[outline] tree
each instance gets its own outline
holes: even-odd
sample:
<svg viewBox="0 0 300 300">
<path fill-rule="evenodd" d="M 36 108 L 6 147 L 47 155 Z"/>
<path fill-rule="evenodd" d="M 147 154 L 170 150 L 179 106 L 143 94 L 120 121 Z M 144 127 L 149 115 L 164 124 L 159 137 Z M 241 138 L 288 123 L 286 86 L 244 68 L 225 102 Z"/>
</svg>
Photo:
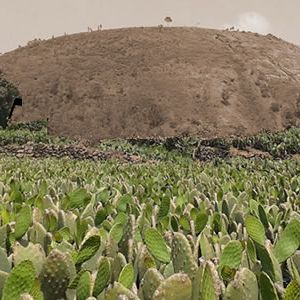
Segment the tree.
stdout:
<svg viewBox="0 0 300 300">
<path fill-rule="evenodd" d="M 167 16 L 167 18 L 166 16 L 164 20 L 167 24 L 167 25 L 172 23 L 173 22 L 172 18 Z"/>
</svg>

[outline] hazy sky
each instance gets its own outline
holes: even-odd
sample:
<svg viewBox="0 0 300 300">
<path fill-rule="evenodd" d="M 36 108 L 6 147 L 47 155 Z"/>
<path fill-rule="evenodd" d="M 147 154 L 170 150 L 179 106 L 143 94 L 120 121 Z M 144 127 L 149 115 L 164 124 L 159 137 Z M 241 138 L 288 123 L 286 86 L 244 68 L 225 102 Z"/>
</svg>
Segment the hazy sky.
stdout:
<svg viewBox="0 0 300 300">
<path fill-rule="evenodd" d="M 29 41 L 35 38 L 48 38 L 61 35 L 65 32 L 69 34 L 78 32 L 87 31 L 87 27 L 97 28 L 97 25 L 102 24 L 104 29 L 109 28 L 140 26 L 155 26 L 162 23 L 165 16 L 173 17 L 173 26 L 194 26 L 214 28 L 222 28 L 233 25 L 242 29 L 264 33 L 272 33 L 282 38 L 300 45 L 300 19 L 299 15 L 300 7 L 300 0 L 175 0 L 0 0 L 0 52 L 5 52 L 24 45 Z"/>
</svg>

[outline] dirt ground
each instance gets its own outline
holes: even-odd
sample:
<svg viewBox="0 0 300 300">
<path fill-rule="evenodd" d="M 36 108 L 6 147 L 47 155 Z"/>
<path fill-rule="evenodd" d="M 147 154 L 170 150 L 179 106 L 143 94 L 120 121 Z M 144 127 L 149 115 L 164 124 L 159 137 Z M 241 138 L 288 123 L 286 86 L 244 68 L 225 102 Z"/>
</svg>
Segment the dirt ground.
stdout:
<svg viewBox="0 0 300 300">
<path fill-rule="evenodd" d="M 26 46 L 0 56 L 0 69 L 10 81 L 18 87 L 23 99 L 23 107 L 15 112 L 13 117 L 14 121 L 29 121 L 49 118 L 49 133 L 67 136 L 101 139 L 105 138 L 171 136 L 187 133 L 209 138 L 218 136 L 241 135 L 253 134 L 264 129 L 273 131 L 282 130 L 291 125 L 297 125 L 300 120 L 300 47 L 281 40 L 271 35 L 263 36 L 251 33 L 222 31 L 196 28 L 134 28 L 83 33 L 30 43 Z"/>
</svg>

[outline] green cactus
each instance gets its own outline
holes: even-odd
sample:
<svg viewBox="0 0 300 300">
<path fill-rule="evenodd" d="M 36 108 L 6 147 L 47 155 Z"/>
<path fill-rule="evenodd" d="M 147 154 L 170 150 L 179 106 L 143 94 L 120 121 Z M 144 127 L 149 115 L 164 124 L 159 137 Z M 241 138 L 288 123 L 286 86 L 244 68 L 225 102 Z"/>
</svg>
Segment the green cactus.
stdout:
<svg viewBox="0 0 300 300">
<path fill-rule="evenodd" d="M 123 235 L 120 243 L 119 244 L 120 251 L 124 254 L 128 262 L 132 262 L 133 260 L 133 248 L 134 240 L 136 229 L 136 224 L 135 217 L 134 215 L 130 215 L 125 226 L 124 235 Z"/>
<path fill-rule="evenodd" d="M 124 225 L 120 223 L 117 223 L 113 225 L 110 231 L 109 236 L 117 243 L 119 243 L 121 240 L 123 235 Z"/>
<path fill-rule="evenodd" d="M 17 266 L 12 269 L 7 278 L 4 284 L 3 291 L 2 300 L 19 300 L 21 295 L 25 293 L 29 293 L 34 283 L 35 277 L 35 269 L 31 261 L 23 261 Z"/>
<path fill-rule="evenodd" d="M 144 241 L 150 253 L 158 260 L 164 263 L 169 263 L 170 261 L 170 252 L 163 238 L 159 232 L 156 229 L 152 228 L 147 228 L 144 232 Z"/>
<path fill-rule="evenodd" d="M 300 284 L 293 280 L 294 281 L 290 282 L 286 289 L 285 296 L 284 295 L 284 300 L 300 300 Z"/>
<path fill-rule="evenodd" d="M 205 227 L 208 221 L 208 215 L 206 213 L 202 212 L 200 212 L 197 216 L 195 222 L 195 230 L 196 234 L 200 234 Z"/>
<path fill-rule="evenodd" d="M 296 251 L 296 252 L 289 260 L 288 258 L 287 264 L 289 271 L 289 272 L 294 280 L 298 282 L 299 286 L 300 284 L 300 251 Z"/>
<path fill-rule="evenodd" d="M 44 264 L 42 270 L 40 274 L 41 288 L 43 292 L 45 300 L 52 300 L 64 298 L 71 276 L 68 262 L 67 253 L 65 254 L 55 249 L 51 251 Z"/>
<path fill-rule="evenodd" d="M 32 287 L 29 294 L 31 295 L 34 300 L 44 300 L 44 299 L 40 286 L 41 288 L 40 281 L 37 279 L 39 278 L 36 278 Z"/>
<path fill-rule="evenodd" d="M 274 300 L 278 300 L 279 299 L 274 284 L 269 276 L 264 272 L 262 272 L 259 278 L 260 287 L 260 291 L 262 299 Z"/>
<path fill-rule="evenodd" d="M 105 257 L 101 257 L 97 274 L 94 285 L 93 294 L 94 297 L 98 297 L 98 296 L 107 286 L 108 285 L 111 278 L 111 268 L 109 260 Z"/>
<path fill-rule="evenodd" d="M 205 258 L 207 260 L 209 260 L 215 257 L 215 253 L 211 241 L 210 243 L 205 233 L 203 232 L 199 235 L 198 239 L 197 244 L 199 243 L 200 244 L 201 256 Z"/>
<path fill-rule="evenodd" d="M 10 273 L 8 273 L 1 271 L 0 272 L 0 299 L 2 299 L 2 294 L 4 285 L 7 278 L 9 274 Z"/>
<path fill-rule="evenodd" d="M 203 277 L 201 281 L 201 292 L 200 290 L 201 296 L 200 300 L 210 300 L 219 299 L 221 292 L 220 280 L 218 274 L 214 265 L 212 262 L 208 261 L 205 266 L 203 273 Z"/>
<path fill-rule="evenodd" d="M 147 270 L 141 283 L 141 287 L 140 288 L 142 291 L 144 300 L 151 300 L 154 293 L 164 279 L 164 278 L 159 271 L 153 268 L 151 268 Z"/>
<path fill-rule="evenodd" d="M 6 246 L 7 238 L 8 230 L 8 226 L 6 225 L 4 225 L 0 227 L 0 246 L 1 248 L 5 248 Z"/>
<path fill-rule="evenodd" d="M 229 283 L 229 284 L 226 289 L 225 296 L 224 300 L 236 300 L 240 299 L 247 300 L 257 300 L 259 297 L 258 285 L 255 274 L 248 269 L 244 268 L 241 269 L 241 270 L 237 272 L 233 281 Z"/>
<path fill-rule="evenodd" d="M 89 297 L 91 296 L 92 284 L 91 274 L 87 271 L 86 271 L 82 273 L 80 277 L 76 291 L 76 300 L 85 300 Z"/>
<path fill-rule="evenodd" d="M 266 239 L 265 230 L 263 224 L 256 218 L 254 216 L 248 215 L 245 220 L 245 223 L 247 231 L 250 237 L 257 243 L 261 245 L 264 245 Z"/>
<path fill-rule="evenodd" d="M 112 273 L 111 282 L 118 281 L 119 276 L 121 271 L 127 263 L 125 256 L 121 253 L 118 253 L 116 257 L 113 260 L 111 265 L 112 267 Z"/>
<path fill-rule="evenodd" d="M 33 226 L 29 229 L 28 234 L 28 239 L 34 244 L 38 244 L 42 245 L 43 248 L 46 253 L 47 249 L 46 238 L 47 232 L 43 225 L 37 222 L 33 224 Z"/>
<path fill-rule="evenodd" d="M 134 293 L 127 289 L 118 282 L 115 282 L 113 286 L 107 290 L 106 294 L 105 295 L 105 300 L 114 300 L 121 299 L 136 300 L 140 300 Z"/>
<path fill-rule="evenodd" d="M 76 266 L 78 269 L 81 265 L 83 263 L 88 260 L 95 255 L 98 250 L 100 246 L 100 236 L 96 235 L 95 235 L 88 238 L 81 247 L 77 255 L 76 260 Z"/>
<path fill-rule="evenodd" d="M 282 233 L 279 239 L 276 243 L 274 248 L 274 252 L 277 259 L 278 259 L 279 263 L 283 262 L 295 253 L 295 251 L 299 248 L 300 244 L 300 220 L 299 220 L 295 218 L 290 220 L 290 221 Z"/>
<path fill-rule="evenodd" d="M 169 197 L 163 197 L 160 204 L 160 207 L 157 218 L 159 220 L 168 215 L 170 208 L 170 203 L 171 201 Z"/>
<path fill-rule="evenodd" d="M 83 188 L 79 188 L 75 190 L 68 193 L 64 199 L 62 199 L 61 203 L 61 207 L 66 210 L 71 209 L 80 208 L 84 207 L 89 203 L 91 198 L 87 191 Z"/>
<path fill-rule="evenodd" d="M 21 238 L 28 230 L 32 222 L 32 214 L 31 209 L 30 207 L 26 205 L 27 206 L 22 207 L 16 217 L 15 232 L 15 237 L 17 240 Z"/>
<path fill-rule="evenodd" d="M 165 267 L 163 271 L 163 275 L 166 279 L 167 278 L 169 277 L 175 273 L 174 270 L 173 264 L 171 261 L 169 264 L 165 265 Z"/>
<path fill-rule="evenodd" d="M 106 218 L 107 216 L 107 212 L 105 208 L 102 207 L 98 209 L 96 213 L 95 220 L 94 219 L 95 226 L 99 227 Z"/>
<path fill-rule="evenodd" d="M 134 269 L 131 263 L 127 263 L 122 269 L 119 275 L 118 282 L 122 284 L 125 288 L 131 289 L 132 286 L 134 282 L 135 277 L 134 270 Z"/>
<path fill-rule="evenodd" d="M 144 276 L 147 270 L 151 268 L 156 268 L 156 263 L 154 259 L 149 253 L 146 247 L 143 245 L 138 257 L 137 256 L 137 261 L 138 275 L 141 280 Z"/>
<path fill-rule="evenodd" d="M 172 252 L 172 260 L 175 274 L 176 273 L 183 272 L 189 275 L 191 281 L 194 277 L 195 273 L 197 269 L 197 263 L 196 263 L 189 243 L 187 239 L 182 233 L 176 232 L 175 231 L 173 239 Z"/>
<path fill-rule="evenodd" d="M 262 269 L 265 273 L 266 272 L 273 282 L 277 281 L 276 280 L 275 267 L 273 263 L 272 259 L 269 252 L 266 247 L 256 244 L 257 256 L 261 263 Z"/>
<path fill-rule="evenodd" d="M 11 269 L 11 263 L 8 259 L 6 251 L 2 248 L 0 248 L 0 271 L 9 273 Z"/>
<path fill-rule="evenodd" d="M 243 248 L 240 241 L 230 241 L 224 248 L 222 254 L 220 258 L 220 267 L 227 266 L 233 269 L 238 269 L 241 263 Z"/>
<path fill-rule="evenodd" d="M 257 257 L 256 254 L 256 250 L 254 242 L 250 239 L 248 239 L 246 243 L 246 247 L 247 253 L 249 257 L 253 263 L 256 262 Z"/>
<path fill-rule="evenodd" d="M 79 283 L 79 281 L 81 277 L 81 275 L 85 272 L 87 271 L 85 269 L 81 269 L 76 275 L 75 273 L 75 276 L 71 282 L 70 280 L 70 283 L 68 287 L 68 289 L 74 290 L 74 289 L 76 290 Z"/>
<path fill-rule="evenodd" d="M 13 248 L 13 258 L 14 264 L 15 266 L 21 263 L 22 261 L 26 260 L 30 260 L 33 264 L 36 270 L 36 274 L 39 275 L 41 271 L 46 258 L 45 253 L 41 245 L 39 244 L 32 244 L 30 241 L 27 247 L 23 247 L 22 245 L 17 242 L 16 243 Z"/>
<path fill-rule="evenodd" d="M 170 300 L 185 299 L 191 299 L 192 293 L 192 285 L 191 281 L 188 276 L 188 275 L 181 273 L 176 273 L 163 281 L 156 290 L 153 295 L 153 296 L 152 300 L 162 300 L 166 299 Z"/>
<path fill-rule="evenodd" d="M 258 211 L 260 220 L 264 226 L 266 230 L 269 228 L 269 224 L 267 215 L 262 205 L 260 203 L 258 206 Z"/>
</svg>

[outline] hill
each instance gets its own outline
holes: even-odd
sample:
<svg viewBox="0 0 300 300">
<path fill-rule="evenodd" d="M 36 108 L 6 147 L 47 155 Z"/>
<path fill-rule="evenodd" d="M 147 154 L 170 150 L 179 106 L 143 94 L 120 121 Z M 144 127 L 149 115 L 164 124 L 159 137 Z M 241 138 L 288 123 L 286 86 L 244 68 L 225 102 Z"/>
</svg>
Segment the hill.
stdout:
<svg viewBox="0 0 300 300">
<path fill-rule="evenodd" d="M 196 28 L 173 28 L 137 28 L 109 30 L 71 35 L 48 40 L 31 42 L 26 46 L 0 56 L 0 69 L 10 81 L 18 87 L 23 99 L 23 108 L 15 113 L 12 119 L 23 122 L 48 118 L 50 133 L 68 136 L 76 136 L 100 138 L 170 136 L 187 133 L 200 135 L 206 137 L 253 134 L 263 129 L 277 131 L 300 122 L 300 47 L 281 40 L 271 35 L 263 36 L 251 33 L 222 31 Z"/>
</svg>

